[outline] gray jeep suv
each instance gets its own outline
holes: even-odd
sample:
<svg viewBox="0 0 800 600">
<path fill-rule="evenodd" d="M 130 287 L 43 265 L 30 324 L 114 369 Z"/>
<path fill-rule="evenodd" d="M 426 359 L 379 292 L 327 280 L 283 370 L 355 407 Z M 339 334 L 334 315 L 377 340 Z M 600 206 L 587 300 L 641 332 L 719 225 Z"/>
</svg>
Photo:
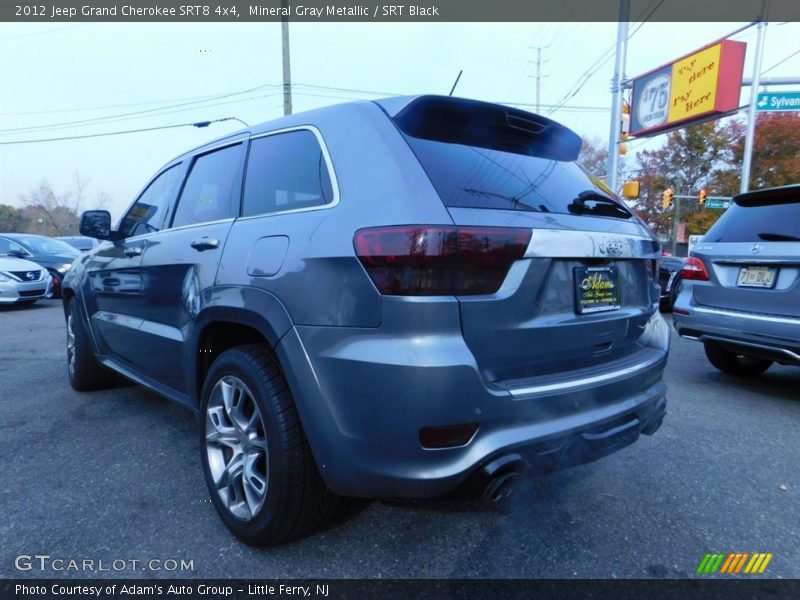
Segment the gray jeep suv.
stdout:
<svg viewBox="0 0 800 600">
<path fill-rule="evenodd" d="M 102 387 L 113 370 L 199 413 L 203 468 L 215 508 L 234 534 L 251 544 L 275 544 L 303 535 L 324 521 L 337 496 L 432 497 L 462 487 L 478 489 L 490 503 L 509 496 L 518 472 L 542 472 L 597 459 L 657 430 L 665 413 L 665 386 L 661 378 L 668 351 L 669 330 L 658 312 L 657 262 L 661 249 L 646 227 L 597 180 L 575 163 L 581 142 L 577 134 L 546 118 L 502 106 L 448 97 L 423 96 L 344 104 L 278 119 L 192 150 L 166 164 L 147 185 L 113 231 L 107 211 L 85 212 L 80 232 L 107 242 L 76 260 L 64 283 L 69 379 L 78 391 Z"/>
</svg>

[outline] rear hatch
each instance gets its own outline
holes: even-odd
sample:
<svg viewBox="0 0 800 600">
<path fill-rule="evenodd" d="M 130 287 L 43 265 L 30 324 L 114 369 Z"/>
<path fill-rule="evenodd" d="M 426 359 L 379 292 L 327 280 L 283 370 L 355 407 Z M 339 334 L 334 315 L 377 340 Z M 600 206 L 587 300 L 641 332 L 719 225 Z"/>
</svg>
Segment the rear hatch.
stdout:
<svg viewBox="0 0 800 600">
<path fill-rule="evenodd" d="M 733 204 L 693 249 L 692 255 L 702 261 L 709 278 L 707 282 L 697 281 L 692 288 L 694 302 L 699 305 L 726 310 L 800 318 L 800 185 L 768 190 L 761 190 L 736 197 Z"/>
<path fill-rule="evenodd" d="M 462 333 L 483 372 L 491 381 L 508 380 L 587 367 L 624 357 L 642 348 L 638 340 L 659 296 L 654 273 L 660 248 L 645 226 L 600 182 L 575 162 L 582 140 L 572 131 L 546 118 L 497 105 L 439 97 L 421 97 L 401 107 L 385 106 L 429 177 L 456 226 L 464 228 L 498 227 L 528 229 L 532 237 L 523 258 L 514 262 L 499 289 L 491 294 L 459 295 Z"/>
</svg>

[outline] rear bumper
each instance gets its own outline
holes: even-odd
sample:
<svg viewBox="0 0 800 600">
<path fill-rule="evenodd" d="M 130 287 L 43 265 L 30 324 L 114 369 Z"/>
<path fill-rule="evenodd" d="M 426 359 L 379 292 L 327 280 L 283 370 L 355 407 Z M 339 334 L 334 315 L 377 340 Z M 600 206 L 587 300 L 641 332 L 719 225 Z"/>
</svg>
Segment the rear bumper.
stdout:
<svg viewBox="0 0 800 600">
<path fill-rule="evenodd" d="M 313 452 L 325 482 L 335 493 L 351 496 L 431 497 L 453 490 L 488 463 L 510 453 L 518 454 L 528 471 L 545 472 L 598 459 L 635 441 L 640 433 L 651 434 L 658 429 L 666 411 L 666 387 L 661 379 L 666 360 L 670 332 L 656 311 L 641 336 L 641 350 L 623 360 L 597 367 L 515 382 L 493 383 L 484 380 L 458 330 L 452 336 L 441 331 L 431 338 L 397 339 L 373 330 L 320 327 L 294 327 L 277 346 Z M 438 449 L 422 448 L 419 435 L 420 428 L 475 423 L 479 428 L 471 440 L 463 446 Z"/>
<path fill-rule="evenodd" d="M 708 341 L 719 343 L 732 350 L 786 364 L 800 365 L 800 319 L 788 317 L 742 312 L 698 305 L 694 303 L 689 291 L 681 295 L 676 306 L 679 312 L 674 312 L 673 319 L 675 330 L 683 337 L 703 342 Z"/>
</svg>

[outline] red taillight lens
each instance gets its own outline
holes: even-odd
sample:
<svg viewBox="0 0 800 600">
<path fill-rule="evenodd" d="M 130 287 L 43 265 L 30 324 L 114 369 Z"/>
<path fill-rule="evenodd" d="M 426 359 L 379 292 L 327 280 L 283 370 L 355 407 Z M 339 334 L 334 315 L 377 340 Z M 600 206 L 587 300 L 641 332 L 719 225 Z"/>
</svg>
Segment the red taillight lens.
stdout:
<svg viewBox="0 0 800 600">
<path fill-rule="evenodd" d="M 683 279 L 688 280 L 694 280 L 707 281 L 709 280 L 709 276 L 705 266 L 702 260 L 696 257 L 689 257 L 683 267 L 682 274 Z"/>
<path fill-rule="evenodd" d="M 354 239 L 356 253 L 379 291 L 388 295 L 412 295 L 489 294 L 498 290 L 514 261 L 523 257 L 531 236 L 531 229 L 488 227 L 421 226 L 398 226 L 363 229 L 356 232 Z"/>
</svg>

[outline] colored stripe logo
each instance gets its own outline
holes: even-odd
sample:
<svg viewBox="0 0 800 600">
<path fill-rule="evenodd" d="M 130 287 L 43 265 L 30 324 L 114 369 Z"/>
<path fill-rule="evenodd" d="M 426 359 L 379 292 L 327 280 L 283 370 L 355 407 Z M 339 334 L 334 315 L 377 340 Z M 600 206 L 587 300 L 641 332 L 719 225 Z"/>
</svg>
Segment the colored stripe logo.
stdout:
<svg viewBox="0 0 800 600">
<path fill-rule="evenodd" d="M 773 556 L 773 553 L 733 553 L 725 554 L 707 553 L 697 568 L 696 573 L 701 574 L 759 574 L 764 573 Z"/>
</svg>

